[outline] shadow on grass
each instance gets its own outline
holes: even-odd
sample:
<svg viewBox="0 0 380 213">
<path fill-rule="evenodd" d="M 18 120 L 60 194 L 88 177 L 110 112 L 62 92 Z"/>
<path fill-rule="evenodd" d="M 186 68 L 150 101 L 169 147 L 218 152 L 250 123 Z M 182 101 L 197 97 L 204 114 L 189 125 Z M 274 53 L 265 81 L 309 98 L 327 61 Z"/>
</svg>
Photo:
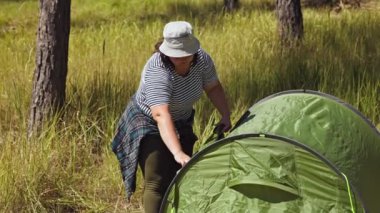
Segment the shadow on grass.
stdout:
<svg viewBox="0 0 380 213">
<path fill-rule="evenodd" d="M 140 24 L 144 25 L 153 21 L 160 21 L 165 23 L 174 19 L 191 20 L 195 19 L 199 20 L 201 25 L 205 25 L 209 23 L 220 23 L 222 19 L 220 19 L 220 15 L 233 15 L 234 12 L 228 14 L 224 11 L 222 2 L 204 3 L 200 5 L 183 2 L 178 2 L 176 3 L 168 3 L 165 11 L 159 12 L 151 11 L 144 14 L 140 14 L 130 17 L 120 13 L 115 13 L 110 16 L 103 15 L 96 11 L 91 11 L 76 18 L 72 18 L 72 26 L 80 28 L 92 26 L 96 27 L 97 26 L 108 24 L 111 22 L 115 23 L 118 22 L 124 22 L 127 24 L 131 23 L 139 25 Z M 265 11 L 272 11 L 276 8 L 274 2 L 262 1 L 264 2 L 254 2 L 243 4 L 241 6 L 236 12 Z"/>
<path fill-rule="evenodd" d="M 72 18 L 72 26 L 81 28 L 84 27 L 105 25 L 111 22 L 124 22 L 127 24 L 131 23 L 139 25 L 140 24 L 144 25 L 153 21 L 160 21 L 165 23 L 174 19 L 191 20 L 195 19 L 201 21 L 198 23 L 202 26 L 210 23 L 217 24 L 221 24 L 222 20 L 220 17 L 224 15 L 234 15 L 236 12 L 241 13 L 249 13 L 253 11 L 275 11 L 275 1 L 254 1 L 241 3 L 239 8 L 234 12 L 228 13 L 224 11 L 222 2 L 218 1 L 210 2 L 205 2 L 200 5 L 199 4 L 184 2 L 171 2 L 166 4 L 166 10 L 162 11 L 150 11 L 146 13 L 129 16 L 119 12 L 106 15 L 102 15 L 99 11 L 91 11 L 77 18 Z M 119 5 L 112 5 L 112 7 L 123 7 Z M 315 6 L 306 6 L 310 8 Z M 321 7 L 319 5 L 314 7 Z"/>
</svg>

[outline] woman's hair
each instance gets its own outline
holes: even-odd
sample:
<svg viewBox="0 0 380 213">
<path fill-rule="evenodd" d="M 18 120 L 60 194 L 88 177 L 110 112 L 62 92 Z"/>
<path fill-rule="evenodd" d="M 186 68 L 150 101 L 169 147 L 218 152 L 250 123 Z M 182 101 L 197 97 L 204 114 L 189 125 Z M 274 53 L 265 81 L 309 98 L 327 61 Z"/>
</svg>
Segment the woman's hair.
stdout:
<svg viewBox="0 0 380 213">
<path fill-rule="evenodd" d="M 162 36 L 156 43 L 154 46 L 154 49 L 153 54 L 155 53 L 159 53 L 162 60 L 165 66 L 165 67 L 169 68 L 170 66 L 174 67 L 174 64 L 170 61 L 169 57 L 162 53 L 159 49 L 159 48 L 163 42 L 164 40 L 164 39 Z M 197 61 L 197 57 L 198 53 L 195 53 L 194 56 L 192 63 L 195 64 Z"/>
<path fill-rule="evenodd" d="M 162 36 L 156 43 L 154 46 L 154 52 L 152 53 L 159 53 L 162 61 L 163 61 L 164 64 L 166 68 L 173 67 L 174 67 L 174 64 L 170 61 L 169 57 L 162 53 L 159 49 L 159 48 L 163 42 L 164 40 L 164 39 Z"/>
<path fill-rule="evenodd" d="M 164 39 L 162 36 L 156 43 L 154 46 L 154 52 L 152 53 L 160 52 L 159 48 L 163 42 L 164 40 Z"/>
</svg>

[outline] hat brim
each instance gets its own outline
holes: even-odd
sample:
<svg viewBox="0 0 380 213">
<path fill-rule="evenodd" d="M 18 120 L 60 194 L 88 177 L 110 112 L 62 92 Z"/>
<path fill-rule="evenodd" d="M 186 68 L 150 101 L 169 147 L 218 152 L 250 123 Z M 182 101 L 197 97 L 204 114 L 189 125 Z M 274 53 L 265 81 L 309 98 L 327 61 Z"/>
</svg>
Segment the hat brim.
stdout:
<svg viewBox="0 0 380 213">
<path fill-rule="evenodd" d="M 170 57 L 186 57 L 192 55 L 194 55 L 200 48 L 200 44 L 198 39 L 193 36 L 192 36 L 184 42 L 182 43 L 184 44 L 179 47 L 174 47 L 172 46 L 164 39 L 163 43 L 161 44 L 159 48 L 160 52 Z"/>
</svg>

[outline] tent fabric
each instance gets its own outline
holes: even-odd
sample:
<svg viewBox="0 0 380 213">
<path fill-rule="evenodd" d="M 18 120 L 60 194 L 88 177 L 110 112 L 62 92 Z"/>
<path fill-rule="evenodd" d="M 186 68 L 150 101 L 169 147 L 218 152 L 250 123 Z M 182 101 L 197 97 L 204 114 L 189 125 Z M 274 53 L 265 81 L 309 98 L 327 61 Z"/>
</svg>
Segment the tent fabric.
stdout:
<svg viewBox="0 0 380 213">
<path fill-rule="evenodd" d="M 380 212 L 380 185 L 375 182 L 380 179 L 380 134 L 373 124 L 354 108 L 335 97 L 315 91 L 301 90 L 293 90 L 275 94 L 260 101 L 251 107 L 241 118 L 226 138 L 215 142 L 201 149 L 175 177 L 164 198 L 160 212 L 368 212 Z"/>
<path fill-rule="evenodd" d="M 348 178 L 362 198 L 365 205 L 370 212 L 380 212 L 380 184 L 374 184 L 373 180 L 380 180 L 380 134 L 374 125 L 370 122 L 358 111 L 348 104 L 332 96 L 314 91 L 287 91 L 275 94 L 264 99 L 251 107 L 238 123 L 229 136 L 251 133 L 265 133 L 283 136 L 293 139 L 307 145 L 334 164 L 340 171 L 347 175 Z"/>
<path fill-rule="evenodd" d="M 357 212 L 364 212 L 359 199 L 347 189 L 347 183 L 340 173 L 316 154 L 295 142 L 293 144 L 283 138 L 266 135 L 256 135 L 242 135 L 225 139 L 211 145 L 200 152 L 179 172 L 169 189 L 163 203 L 161 212 L 350 212 L 352 208 Z"/>
</svg>

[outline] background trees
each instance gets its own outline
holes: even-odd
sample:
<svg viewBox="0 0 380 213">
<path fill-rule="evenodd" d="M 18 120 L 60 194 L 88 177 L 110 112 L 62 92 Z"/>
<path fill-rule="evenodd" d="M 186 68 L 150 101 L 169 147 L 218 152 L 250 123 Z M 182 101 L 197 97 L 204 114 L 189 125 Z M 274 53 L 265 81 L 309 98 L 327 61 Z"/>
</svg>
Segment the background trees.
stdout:
<svg viewBox="0 0 380 213">
<path fill-rule="evenodd" d="M 230 12 L 238 8 L 239 6 L 239 0 L 224 0 L 224 10 L 228 12 Z"/>
<path fill-rule="evenodd" d="M 39 4 L 40 10 L 40 14 L 37 34 L 36 67 L 34 73 L 34 80 L 28 127 L 28 136 L 40 131 L 45 121 L 63 107 L 65 99 L 65 94 L 67 70 L 68 53 L 70 26 L 70 10 L 71 0 L 40 0 Z"/>
<path fill-rule="evenodd" d="M 276 0 L 276 12 L 278 20 L 278 29 L 280 38 L 283 43 L 288 43 L 288 44 L 301 39 L 303 36 L 304 31 L 303 30 L 303 20 L 300 0 Z"/>
</svg>

